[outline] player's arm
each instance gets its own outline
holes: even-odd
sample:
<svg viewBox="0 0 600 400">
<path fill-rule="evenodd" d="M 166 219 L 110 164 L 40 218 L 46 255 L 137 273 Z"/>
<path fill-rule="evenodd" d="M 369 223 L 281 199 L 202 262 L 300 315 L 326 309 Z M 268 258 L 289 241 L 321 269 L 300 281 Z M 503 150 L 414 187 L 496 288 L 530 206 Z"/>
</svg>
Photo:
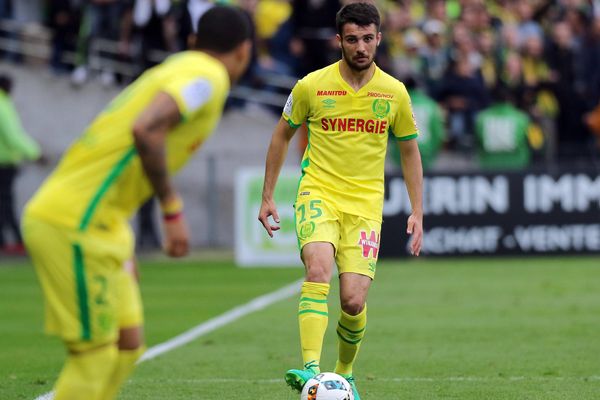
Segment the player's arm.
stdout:
<svg viewBox="0 0 600 400">
<path fill-rule="evenodd" d="M 407 223 L 407 233 L 412 235 L 411 248 L 412 254 L 418 256 L 421 250 L 423 233 L 423 214 L 422 197 L 423 175 L 421 159 L 416 138 L 409 140 L 399 140 L 398 144 L 401 156 L 401 165 L 403 174 L 412 208 L 412 212 Z"/>
<path fill-rule="evenodd" d="M 175 190 L 168 173 L 166 153 L 166 135 L 181 121 L 181 115 L 177 102 L 167 93 L 160 92 L 142 112 L 134 123 L 133 130 L 134 142 L 145 173 L 160 202 L 164 216 L 165 250 L 169 256 L 180 257 L 188 253 L 189 239 L 188 230 L 182 215 L 183 205 L 180 197 Z"/>
<path fill-rule="evenodd" d="M 281 228 L 277 225 L 271 225 L 269 218 L 271 215 L 276 224 L 280 222 L 273 196 L 277 180 L 288 151 L 289 143 L 296 130 L 283 118 L 281 118 L 275 128 L 272 137 L 267 154 L 265 166 L 265 173 L 261 207 L 258 218 L 271 238 L 273 236 L 273 232 Z"/>
</svg>

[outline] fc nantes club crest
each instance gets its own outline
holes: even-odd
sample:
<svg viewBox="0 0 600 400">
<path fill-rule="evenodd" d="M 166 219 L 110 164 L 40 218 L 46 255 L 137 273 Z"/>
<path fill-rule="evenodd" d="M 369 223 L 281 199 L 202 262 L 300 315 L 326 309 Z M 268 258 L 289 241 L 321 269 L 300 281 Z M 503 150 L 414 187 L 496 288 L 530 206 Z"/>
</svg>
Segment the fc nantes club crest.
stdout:
<svg viewBox="0 0 600 400">
<path fill-rule="evenodd" d="M 310 221 L 309 221 L 300 226 L 300 228 L 298 234 L 299 239 L 304 240 L 304 239 L 308 239 L 313 234 L 315 230 L 315 226 L 314 222 Z"/>
<path fill-rule="evenodd" d="M 376 117 L 376 118 L 381 119 L 385 117 L 389 112 L 391 107 L 389 101 L 382 99 L 377 99 L 373 101 L 372 105 L 372 109 Z"/>
</svg>

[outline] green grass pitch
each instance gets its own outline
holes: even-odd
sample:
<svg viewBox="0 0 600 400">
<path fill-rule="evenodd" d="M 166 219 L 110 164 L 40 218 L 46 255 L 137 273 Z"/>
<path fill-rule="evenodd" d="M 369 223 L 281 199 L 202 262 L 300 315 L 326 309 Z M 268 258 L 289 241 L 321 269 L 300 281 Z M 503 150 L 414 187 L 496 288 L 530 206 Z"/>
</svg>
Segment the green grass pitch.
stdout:
<svg viewBox="0 0 600 400">
<path fill-rule="evenodd" d="M 369 297 L 369 323 L 355 372 L 363 400 L 428 399 L 482 400 L 567 399 L 600 399 L 600 264 L 598 258 L 566 258 L 413 260 L 379 262 L 377 276 Z M 284 370 L 301 365 L 296 315 L 297 297 L 293 296 L 256 313 L 250 314 L 187 345 L 141 364 L 123 389 L 119 399 L 129 400 L 152 399 L 194 399 L 219 400 L 240 399 L 283 400 L 300 398 L 285 387 L 282 378 Z M 153 346 L 230 309 L 301 278 L 302 269 L 237 269 L 230 262 L 205 260 L 194 262 L 142 262 L 142 289 L 145 305 L 147 344 Z M 31 399 L 50 390 L 64 359 L 63 349 L 58 339 L 44 336 L 42 332 L 42 304 L 41 293 L 30 264 L 2 261 L 0 266 L 0 400 Z M 325 341 L 322 366 L 325 371 L 333 369 L 336 353 L 335 324 L 339 303 L 335 284 L 330 299 L 330 325 Z"/>
</svg>

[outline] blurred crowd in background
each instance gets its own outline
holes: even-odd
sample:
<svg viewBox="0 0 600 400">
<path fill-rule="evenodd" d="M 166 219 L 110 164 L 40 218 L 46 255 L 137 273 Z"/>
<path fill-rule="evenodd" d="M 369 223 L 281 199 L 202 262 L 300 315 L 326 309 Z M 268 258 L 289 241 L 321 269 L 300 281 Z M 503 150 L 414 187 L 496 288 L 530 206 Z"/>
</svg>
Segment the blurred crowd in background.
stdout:
<svg viewBox="0 0 600 400">
<path fill-rule="evenodd" d="M 378 51 L 376 62 L 381 68 L 406 83 L 413 95 L 415 114 L 421 130 L 422 150 L 427 168 L 441 150 L 514 153 L 505 166 L 520 167 L 536 162 L 543 163 L 595 158 L 598 151 L 600 81 L 600 0 L 449 0 L 375 0 L 382 15 L 383 42 Z M 29 0 L 23 3 L 37 3 L 39 19 L 52 31 L 52 54 L 49 61 L 53 72 L 69 74 L 73 84 L 81 84 L 91 77 L 88 61 L 89 49 L 100 38 L 112 42 L 114 47 L 104 49 L 107 58 L 131 65 L 131 79 L 163 59 L 165 54 L 185 49 L 197 18 L 214 3 L 233 3 L 245 10 L 255 29 L 254 61 L 241 84 L 257 89 L 274 91 L 268 78 L 274 75 L 299 77 L 339 59 L 340 55 L 335 38 L 335 14 L 346 1 L 321 0 Z M 97 74 L 105 84 L 127 83 L 121 73 L 108 65 Z M 0 0 L 0 19 L 14 19 L 16 0 Z M 63 56 L 68 52 L 75 56 L 68 60 Z M 492 159 L 490 167 L 498 166 Z"/>
</svg>

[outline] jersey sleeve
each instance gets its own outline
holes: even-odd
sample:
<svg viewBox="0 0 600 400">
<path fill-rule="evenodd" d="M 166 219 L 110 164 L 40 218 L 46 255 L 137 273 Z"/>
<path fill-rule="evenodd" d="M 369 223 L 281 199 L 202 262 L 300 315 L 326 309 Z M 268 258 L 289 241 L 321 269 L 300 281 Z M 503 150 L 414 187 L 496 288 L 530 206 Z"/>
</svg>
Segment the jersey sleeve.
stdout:
<svg viewBox="0 0 600 400">
<path fill-rule="evenodd" d="M 189 77 L 178 77 L 167 83 L 162 89 L 166 93 L 170 95 L 175 100 L 177 104 L 183 120 L 188 119 L 210 101 L 215 91 L 213 83 L 208 78 L 197 76 Z"/>
<path fill-rule="evenodd" d="M 306 82 L 303 79 L 297 82 L 289 96 L 283 110 L 282 116 L 292 128 L 298 128 L 307 119 L 309 108 L 309 93 Z"/>
<path fill-rule="evenodd" d="M 391 129 L 394 136 L 399 140 L 408 140 L 416 138 L 418 135 L 418 130 L 412 109 L 410 98 L 405 86 L 401 83 L 398 98 L 398 107 L 396 115 L 394 117 L 394 121 Z"/>
</svg>

